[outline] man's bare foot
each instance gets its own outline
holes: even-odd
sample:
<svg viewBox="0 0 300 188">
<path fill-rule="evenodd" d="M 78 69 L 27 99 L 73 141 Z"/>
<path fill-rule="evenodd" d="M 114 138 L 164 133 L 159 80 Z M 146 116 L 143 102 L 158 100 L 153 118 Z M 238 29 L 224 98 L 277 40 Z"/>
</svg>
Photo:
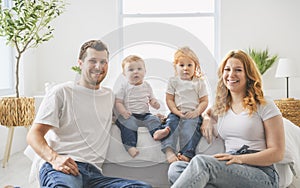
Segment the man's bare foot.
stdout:
<svg viewBox="0 0 300 188">
<path fill-rule="evenodd" d="M 172 162 L 178 161 L 178 159 L 175 153 L 171 150 L 167 150 L 166 152 L 166 156 L 167 160 L 169 163 L 174 163 Z"/>
<path fill-rule="evenodd" d="M 166 127 L 163 129 L 157 130 L 153 135 L 154 140 L 157 141 L 162 139 L 169 135 L 170 131 L 170 127 Z"/>
<path fill-rule="evenodd" d="M 135 147 L 132 147 L 128 149 L 128 151 L 129 155 L 133 158 L 137 156 L 139 154 L 139 150 Z"/>
<path fill-rule="evenodd" d="M 185 156 L 186 155 L 183 155 L 180 153 L 179 152 L 177 156 L 178 160 L 188 162 L 190 162 L 191 159 L 190 158 Z"/>
</svg>

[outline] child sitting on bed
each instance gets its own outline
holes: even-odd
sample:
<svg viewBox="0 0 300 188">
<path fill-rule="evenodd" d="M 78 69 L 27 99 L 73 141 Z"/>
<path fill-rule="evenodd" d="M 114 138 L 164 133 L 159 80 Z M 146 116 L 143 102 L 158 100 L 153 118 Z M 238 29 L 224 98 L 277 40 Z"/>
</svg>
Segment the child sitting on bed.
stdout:
<svg viewBox="0 0 300 188">
<path fill-rule="evenodd" d="M 161 124 L 160 119 L 156 116 L 150 113 L 149 109 L 149 105 L 156 109 L 160 109 L 160 105 L 157 100 L 154 96 L 151 86 L 144 79 L 146 72 L 145 64 L 142 58 L 134 55 L 130 55 L 123 60 L 122 65 L 123 73 L 126 78 L 126 82 L 122 82 L 120 89 L 116 93 L 115 107 L 117 112 L 117 118 L 116 125 L 120 128 L 122 141 L 125 148 L 132 157 L 134 157 L 140 153 L 136 147 L 137 141 L 137 130 L 141 123 L 147 127 L 152 137 L 156 140 L 160 140 L 168 135 L 170 131 L 169 127 L 161 128 Z"/>
<path fill-rule="evenodd" d="M 189 47 L 184 47 L 177 50 L 174 56 L 174 60 L 175 76 L 169 79 L 166 94 L 166 102 L 170 112 L 167 118 L 165 126 L 171 129 L 170 135 L 162 141 L 162 150 L 166 155 L 168 162 L 171 163 L 178 160 L 189 161 L 195 154 L 196 147 L 201 138 L 200 127 L 202 123 L 202 117 L 201 115 L 207 107 L 208 103 L 208 96 L 205 83 L 201 76 L 200 63 L 195 53 Z M 176 146 L 179 139 L 180 150 L 176 156 Z"/>
</svg>

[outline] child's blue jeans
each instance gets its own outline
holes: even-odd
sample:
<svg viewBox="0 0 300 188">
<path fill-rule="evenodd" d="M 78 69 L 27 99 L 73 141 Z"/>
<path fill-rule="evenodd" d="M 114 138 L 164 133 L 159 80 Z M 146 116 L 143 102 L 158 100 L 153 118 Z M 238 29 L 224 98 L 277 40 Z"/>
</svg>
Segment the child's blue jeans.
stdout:
<svg viewBox="0 0 300 188">
<path fill-rule="evenodd" d="M 178 137 L 179 139 L 179 145 L 180 149 L 179 153 L 183 154 L 185 156 L 190 158 L 191 159 L 194 155 L 195 157 L 195 151 L 198 144 L 202 135 L 201 134 L 200 129 L 203 119 L 201 116 L 191 119 L 184 119 L 172 113 L 170 113 L 167 118 L 166 124 L 163 126 L 169 126 L 171 131 L 168 137 L 162 140 L 162 151 L 165 152 L 167 148 L 171 148 L 174 152 L 175 154 L 177 144 L 178 142 Z"/>
<path fill-rule="evenodd" d="M 116 124 L 119 128 L 121 132 L 121 136 L 122 142 L 126 150 L 126 152 L 129 148 L 133 147 L 136 147 L 137 143 L 137 132 L 138 128 L 143 126 L 147 127 L 152 137 L 155 132 L 156 131 L 162 128 L 160 120 L 157 116 L 150 114 L 152 113 L 147 113 L 145 114 L 132 114 L 128 119 L 124 119 L 122 115 L 119 115 L 118 120 L 117 118 Z"/>
</svg>

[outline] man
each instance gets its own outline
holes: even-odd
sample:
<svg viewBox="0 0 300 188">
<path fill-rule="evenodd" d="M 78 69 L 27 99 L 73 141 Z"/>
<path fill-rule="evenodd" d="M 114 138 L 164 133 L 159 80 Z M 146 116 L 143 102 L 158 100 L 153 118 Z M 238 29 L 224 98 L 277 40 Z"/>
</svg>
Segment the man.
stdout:
<svg viewBox="0 0 300 188">
<path fill-rule="evenodd" d="M 114 98 L 111 90 L 100 85 L 107 73 L 109 52 L 105 44 L 98 40 L 92 40 L 83 44 L 80 51 L 78 63 L 81 70 L 81 74 L 79 80 L 75 82 L 68 82 L 56 86 L 47 93 L 40 107 L 33 125 L 30 130 L 27 136 L 27 142 L 34 150 L 45 162 L 40 169 L 39 179 L 41 187 L 68 187 L 72 188 L 83 187 L 94 188 L 111 187 L 152 187 L 149 184 L 138 181 L 104 176 L 101 171 L 101 167 L 104 161 L 109 143 L 110 132 L 112 116 L 112 110 L 114 102 Z M 48 132 L 53 136 L 46 140 L 45 136 Z"/>
</svg>

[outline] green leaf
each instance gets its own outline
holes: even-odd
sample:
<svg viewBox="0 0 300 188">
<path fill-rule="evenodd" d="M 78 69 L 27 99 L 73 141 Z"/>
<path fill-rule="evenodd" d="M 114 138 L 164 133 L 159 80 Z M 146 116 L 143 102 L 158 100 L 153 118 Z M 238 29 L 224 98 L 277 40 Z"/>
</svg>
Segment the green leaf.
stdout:
<svg viewBox="0 0 300 188">
<path fill-rule="evenodd" d="M 2 0 L 0 0 L 0 36 L 3 36 L 6 40 L 6 44 L 15 47 L 18 54 L 16 54 L 17 57 L 21 57 L 21 54 L 25 52 L 28 48 L 32 48 L 36 47 L 40 44 L 49 40 L 53 38 L 52 29 L 49 24 L 53 20 L 59 15 L 64 12 L 66 4 L 65 0 L 12 0 L 12 8 L 2 8 Z M 18 86 L 16 92 L 18 97 Z M 16 82 L 19 83 L 18 79 L 16 79 Z M 20 67 L 16 67 L 17 71 Z M 15 78 L 19 78 L 17 74 Z"/>
<path fill-rule="evenodd" d="M 71 69 L 76 72 L 80 74 L 81 74 L 81 70 L 79 66 L 72 66 Z"/>
<path fill-rule="evenodd" d="M 247 51 L 246 51 L 251 58 L 253 59 L 257 66 L 257 67 L 262 75 L 277 61 L 278 57 L 278 55 L 273 55 L 272 57 L 269 53 L 268 48 L 264 50 L 257 50 L 250 48 L 249 47 Z"/>
</svg>

